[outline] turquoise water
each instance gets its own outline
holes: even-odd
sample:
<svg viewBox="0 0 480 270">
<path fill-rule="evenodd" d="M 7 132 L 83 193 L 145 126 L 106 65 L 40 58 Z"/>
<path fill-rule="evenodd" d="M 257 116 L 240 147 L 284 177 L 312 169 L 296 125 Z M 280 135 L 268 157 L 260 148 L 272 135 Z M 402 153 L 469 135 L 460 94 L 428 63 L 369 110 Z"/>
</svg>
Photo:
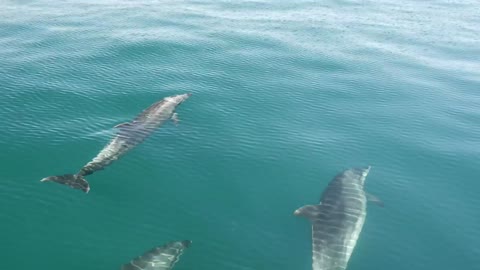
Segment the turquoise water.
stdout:
<svg viewBox="0 0 480 270">
<path fill-rule="evenodd" d="M 365 188 L 385 202 L 385 209 L 369 204 L 367 219 L 348 269 L 477 269 L 480 262 L 479 206 L 480 172 L 480 19 L 477 1 L 383 1 L 173 1 L 87 1 L 4 1 L 0 3 L 0 203 L 0 239 L 1 269 L 80 269 L 99 270 L 114 269 L 154 246 L 173 240 L 191 239 L 193 243 L 174 269 L 311 269 L 310 224 L 292 214 L 301 205 L 316 203 L 329 180 L 338 172 L 348 167 L 373 165 Z M 145 142 L 112 165 L 88 178 L 92 188 L 89 194 L 53 183 L 39 183 L 40 179 L 53 174 L 74 173 L 99 152 L 112 136 L 114 125 L 128 121 L 152 103 L 172 94 L 194 93 L 178 110 L 180 126 L 167 123 Z"/>
</svg>

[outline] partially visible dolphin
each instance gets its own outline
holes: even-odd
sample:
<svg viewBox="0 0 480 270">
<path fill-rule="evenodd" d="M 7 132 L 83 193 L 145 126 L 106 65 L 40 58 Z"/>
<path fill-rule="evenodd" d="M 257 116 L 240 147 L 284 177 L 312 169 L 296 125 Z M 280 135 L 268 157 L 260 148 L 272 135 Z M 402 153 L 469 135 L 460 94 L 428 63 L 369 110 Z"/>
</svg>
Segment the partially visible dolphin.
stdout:
<svg viewBox="0 0 480 270">
<path fill-rule="evenodd" d="M 128 263 L 121 266 L 121 270 L 168 270 L 172 269 L 179 259 L 180 255 L 182 255 L 185 249 L 191 245 L 192 241 L 188 240 L 178 241 L 170 242 L 158 247 L 153 248 L 142 255 L 133 259 Z"/>
<path fill-rule="evenodd" d="M 321 196 L 320 203 L 316 205 L 307 205 L 295 210 L 294 215 L 307 217 L 312 223 L 312 245 L 313 261 L 312 266 L 313 270 L 343 270 L 347 268 L 347 265 L 365 222 L 367 201 L 370 200 L 382 206 L 384 205 L 380 200 L 372 195 L 368 194 L 364 191 L 364 183 L 371 167 L 370 166 L 363 168 L 352 168 L 344 171 L 335 176 Z"/>
<path fill-rule="evenodd" d="M 75 189 L 79 189 L 87 193 L 90 189 L 89 184 L 84 177 L 104 168 L 117 159 L 139 144 L 144 140 L 157 128 L 171 118 L 177 124 L 179 120 L 175 110 L 179 105 L 192 95 L 188 93 L 166 97 L 153 104 L 142 112 L 132 121 L 114 126 L 118 130 L 116 135 L 97 155 L 94 159 L 81 168 L 77 174 L 70 174 L 51 176 L 41 179 L 42 182 L 51 181 L 66 185 Z"/>
</svg>

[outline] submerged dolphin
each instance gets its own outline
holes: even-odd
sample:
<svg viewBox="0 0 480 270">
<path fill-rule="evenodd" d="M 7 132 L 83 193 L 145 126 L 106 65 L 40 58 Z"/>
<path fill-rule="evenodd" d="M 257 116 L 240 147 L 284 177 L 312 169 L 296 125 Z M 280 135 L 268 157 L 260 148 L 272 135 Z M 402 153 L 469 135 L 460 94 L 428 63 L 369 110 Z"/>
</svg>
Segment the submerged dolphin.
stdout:
<svg viewBox="0 0 480 270">
<path fill-rule="evenodd" d="M 170 242 L 158 247 L 156 247 L 148 251 L 141 256 L 135 258 L 126 264 L 122 265 L 121 270 L 169 270 L 173 268 L 176 262 L 178 262 L 180 255 L 182 255 L 185 249 L 189 247 L 192 241 L 188 240 L 178 241 Z"/>
<path fill-rule="evenodd" d="M 365 221 L 367 200 L 375 202 L 382 206 L 383 204 L 380 200 L 372 195 L 368 194 L 364 191 L 364 183 L 371 167 L 369 166 L 365 168 L 353 168 L 346 170 L 335 176 L 321 196 L 320 203 L 316 205 L 307 205 L 295 210 L 294 215 L 307 217 L 312 223 L 312 245 L 313 261 L 312 266 L 313 270 L 342 270 L 346 269 L 348 262 L 353 251 Z"/>
<path fill-rule="evenodd" d="M 124 154 L 135 147 L 145 139 L 157 128 L 171 118 L 177 125 L 178 119 L 175 109 L 191 95 L 191 93 L 166 97 L 147 108 L 132 121 L 115 126 L 118 130 L 116 135 L 97 155 L 94 159 L 81 168 L 77 174 L 68 174 L 55 176 L 51 176 L 41 179 L 42 182 L 51 181 L 67 185 L 75 189 L 79 189 L 88 194 L 90 188 L 88 183 L 84 177 L 104 168 Z"/>
</svg>

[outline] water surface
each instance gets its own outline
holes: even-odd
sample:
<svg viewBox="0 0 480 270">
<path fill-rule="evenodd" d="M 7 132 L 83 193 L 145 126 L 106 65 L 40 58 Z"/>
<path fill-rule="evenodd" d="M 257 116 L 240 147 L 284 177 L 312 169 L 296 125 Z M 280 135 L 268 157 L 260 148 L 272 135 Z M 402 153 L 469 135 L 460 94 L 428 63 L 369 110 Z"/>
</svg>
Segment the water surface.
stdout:
<svg viewBox="0 0 480 270">
<path fill-rule="evenodd" d="M 150 248 L 172 240 L 192 239 L 192 247 L 186 251 L 175 269 L 311 269 L 310 224 L 292 214 L 301 205 L 316 203 L 329 180 L 338 172 L 348 167 L 372 165 L 366 189 L 384 200 L 385 208 L 369 205 L 366 224 L 350 262 L 349 269 L 475 269 L 480 262 L 479 206 L 480 109 L 480 46 L 478 1 L 148 1 L 82 1 L 4 1 L 0 3 L 0 157 L 0 229 L 2 269 L 86 269 L 95 270 L 118 269 L 120 265 Z M 87 162 L 107 143 L 113 133 L 112 126 L 129 120 L 146 107 L 165 96 L 188 92 L 194 93 L 179 109 L 180 126 L 168 123 L 137 148 L 106 169 L 88 177 L 92 189 L 88 195 L 57 184 L 38 182 L 42 178 L 53 174 L 74 173 Z"/>
</svg>

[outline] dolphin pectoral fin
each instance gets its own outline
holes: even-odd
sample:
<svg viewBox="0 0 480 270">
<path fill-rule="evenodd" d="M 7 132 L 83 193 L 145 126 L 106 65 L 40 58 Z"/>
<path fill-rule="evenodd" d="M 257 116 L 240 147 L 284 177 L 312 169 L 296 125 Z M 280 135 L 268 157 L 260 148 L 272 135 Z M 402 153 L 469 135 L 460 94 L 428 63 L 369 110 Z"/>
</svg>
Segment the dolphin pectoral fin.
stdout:
<svg viewBox="0 0 480 270">
<path fill-rule="evenodd" d="M 321 205 L 306 205 L 302 207 L 301 207 L 294 211 L 294 215 L 297 216 L 301 216 L 311 219 L 317 216 L 320 211 L 321 211 L 320 206 Z"/>
<path fill-rule="evenodd" d="M 382 201 L 377 197 L 371 194 L 367 193 L 366 194 L 367 200 L 372 202 L 376 204 L 381 207 L 384 207 L 384 205 L 383 201 Z"/>
<path fill-rule="evenodd" d="M 172 120 L 176 126 L 177 126 L 180 120 L 179 121 L 178 115 L 177 113 L 173 113 L 171 117 Z"/>
<path fill-rule="evenodd" d="M 114 128 L 118 128 L 130 126 L 132 124 L 128 122 L 124 122 L 126 123 L 121 123 L 115 126 L 114 127 Z"/>
</svg>

